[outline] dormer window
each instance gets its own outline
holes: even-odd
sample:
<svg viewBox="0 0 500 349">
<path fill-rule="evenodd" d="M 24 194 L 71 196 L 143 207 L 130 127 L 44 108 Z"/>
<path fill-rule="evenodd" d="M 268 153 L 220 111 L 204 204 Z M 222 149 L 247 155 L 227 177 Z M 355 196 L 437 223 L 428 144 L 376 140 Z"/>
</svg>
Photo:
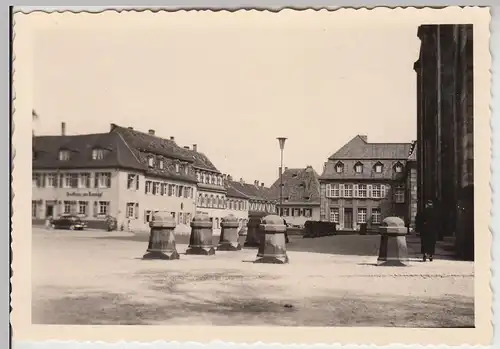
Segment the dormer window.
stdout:
<svg viewBox="0 0 500 349">
<path fill-rule="evenodd" d="M 185 166 L 184 171 L 186 176 L 187 175 L 189 174 L 189 170 L 188 166 Z"/>
<path fill-rule="evenodd" d="M 377 173 L 382 173 L 383 169 L 383 164 L 379 162 L 377 162 L 374 166 L 374 172 Z"/>
<path fill-rule="evenodd" d="M 335 166 L 335 169 L 336 173 L 342 173 L 343 171 L 344 166 L 342 162 L 338 162 Z"/>
<path fill-rule="evenodd" d="M 175 169 L 176 173 L 179 173 L 180 169 L 180 168 L 179 164 L 175 164 Z"/>
<path fill-rule="evenodd" d="M 105 150 L 96 148 L 92 150 L 92 159 L 95 160 L 102 160 L 104 157 L 104 151 Z"/>
<path fill-rule="evenodd" d="M 354 167 L 355 173 L 362 173 L 363 171 L 363 164 L 359 162 L 357 163 L 356 163 Z"/>
<path fill-rule="evenodd" d="M 154 158 L 151 156 L 149 156 L 148 159 L 148 166 L 150 167 L 154 167 Z"/>
<path fill-rule="evenodd" d="M 397 173 L 401 173 L 403 170 L 403 165 L 399 162 L 397 163 L 396 163 L 394 167 L 394 171 Z"/>
<path fill-rule="evenodd" d="M 159 163 L 159 167 L 162 171 L 164 168 L 164 160 L 160 160 Z"/>
<path fill-rule="evenodd" d="M 70 159 L 70 154 L 69 150 L 60 150 L 59 153 L 59 160 L 62 161 L 66 161 Z"/>
</svg>

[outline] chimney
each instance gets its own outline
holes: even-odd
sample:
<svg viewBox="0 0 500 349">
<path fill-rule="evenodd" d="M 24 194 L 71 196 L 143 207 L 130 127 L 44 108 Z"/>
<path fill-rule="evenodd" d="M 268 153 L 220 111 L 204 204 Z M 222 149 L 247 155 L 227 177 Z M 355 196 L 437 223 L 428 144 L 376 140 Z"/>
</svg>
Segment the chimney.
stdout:
<svg viewBox="0 0 500 349">
<path fill-rule="evenodd" d="M 244 182 L 243 178 L 240 178 L 240 183 L 243 184 L 244 184 Z"/>
<path fill-rule="evenodd" d="M 231 179 L 233 179 L 231 175 L 228 174 L 227 177 L 228 180 L 231 181 L 233 180 Z"/>
<path fill-rule="evenodd" d="M 155 130 L 153 129 L 149 129 L 148 132 L 148 134 L 154 136 L 155 134 Z"/>
<path fill-rule="evenodd" d="M 367 139 L 367 135 L 359 135 L 359 136 L 363 141 L 367 143 L 368 142 Z"/>
<path fill-rule="evenodd" d="M 133 130 L 133 127 L 128 127 L 129 130 Z"/>
<path fill-rule="evenodd" d="M 264 188 L 264 183 L 260 183 L 261 187 Z"/>
<path fill-rule="evenodd" d="M 227 175 L 225 174 L 223 174 L 223 180 L 226 181 L 227 179 Z"/>
<path fill-rule="evenodd" d="M 61 135 L 64 136 L 66 135 L 66 124 L 65 122 L 61 122 Z"/>
<path fill-rule="evenodd" d="M 259 186 L 259 181 L 257 180 L 255 180 L 254 183 L 255 186 Z"/>
<path fill-rule="evenodd" d="M 193 151 L 197 152 L 197 144 L 193 144 L 192 149 L 193 147 Z"/>
<path fill-rule="evenodd" d="M 171 141 L 175 141 L 175 137 L 173 136 L 171 136 L 170 139 Z"/>
<path fill-rule="evenodd" d="M 185 149 L 189 150 L 190 149 L 189 146 L 184 146 L 184 150 Z"/>
</svg>

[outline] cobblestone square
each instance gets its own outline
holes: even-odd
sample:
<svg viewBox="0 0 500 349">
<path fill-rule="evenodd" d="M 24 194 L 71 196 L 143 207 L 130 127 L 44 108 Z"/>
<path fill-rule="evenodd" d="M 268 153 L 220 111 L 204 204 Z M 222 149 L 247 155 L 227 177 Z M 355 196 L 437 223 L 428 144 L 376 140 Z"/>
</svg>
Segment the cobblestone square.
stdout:
<svg viewBox="0 0 500 349">
<path fill-rule="evenodd" d="M 293 236 L 287 246 L 290 263 L 286 265 L 254 264 L 257 249 L 245 249 L 235 252 L 217 252 L 215 256 L 184 256 L 188 240 L 186 236 L 177 236 L 177 248 L 182 257 L 175 261 L 147 261 L 141 259 L 147 248 L 147 235 L 116 232 L 47 230 L 33 227 L 32 320 L 34 324 L 155 325 L 214 325 L 353 326 L 442 327 L 474 327 L 474 263 L 438 258 L 429 264 L 420 262 L 409 243 L 409 252 L 413 257 L 409 267 L 376 267 L 379 236 L 365 235 L 334 236 L 308 239 Z"/>
</svg>

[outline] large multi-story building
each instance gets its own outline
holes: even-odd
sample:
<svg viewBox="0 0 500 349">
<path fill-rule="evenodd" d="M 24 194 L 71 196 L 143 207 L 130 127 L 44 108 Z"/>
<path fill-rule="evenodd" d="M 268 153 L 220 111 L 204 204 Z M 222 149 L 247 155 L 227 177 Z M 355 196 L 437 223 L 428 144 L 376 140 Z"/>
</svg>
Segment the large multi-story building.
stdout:
<svg viewBox="0 0 500 349">
<path fill-rule="evenodd" d="M 420 55 L 414 66 L 417 76 L 417 153 L 418 175 L 418 211 L 423 210 L 426 200 L 433 200 L 440 212 L 439 237 L 456 236 L 456 249 L 458 256 L 472 260 L 474 256 L 474 163 L 473 76 L 474 72 L 473 61 L 473 24 L 448 25 L 421 25 L 417 34 L 421 41 Z"/>
<path fill-rule="evenodd" d="M 309 220 L 316 221 L 320 221 L 320 189 L 319 176 L 312 166 L 308 166 L 305 168 L 285 168 L 282 174 L 282 179 L 278 178 L 271 187 L 277 201 L 279 202 L 280 196 L 282 194 L 282 203 L 278 213 L 285 219 L 288 224 L 299 226 L 303 226 L 305 222 Z M 282 183 L 282 193 L 280 193 L 280 186 Z"/>
<path fill-rule="evenodd" d="M 247 198 L 248 206 L 248 216 L 262 216 L 268 214 L 277 214 L 277 202 L 273 190 L 265 186 L 265 185 L 256 179 L 253 184 L 251 183 L 246 183 L 242 178 L 238 181 L 233 181 L 231 176 L 228 176 L 228 185 L 235 191 L 243 194 Z"/>
<path fill-rule="evenodd" d="M 56 217 L 62 214 L 76 214 L 87 220 L 90 226 L 103 226 L 106 217 L 110 215 L 116 218 L 120 229 L 146 229 L 153 213 L 159 210 L 171 212 L 178 222 L 184 224 L 190 221 L 195 211 L 195 202 L 197 186 L 193 159 L 185 155 L 173 140 L 162 139 L 154 135 L 154 130 L 144 133 L 112 124 L 110 132 L 100 134 L 66 135 L 64 122 L 61 135 L 36 137 L 33 154 L 33 182 L 32 215 L 34 219 L 44 219 L 50 216 Z"/>
<path fill-rule="evenodd" d="M 410 143 L 368 143 L 367 136 L 359 135 L 352 139 L 331 156 L 324 165 L 324 170 L 320 178 L 320 194 L 321 198 L 320 219 L 337 223 L 340 230 L 359 230 L 361 224 L 366 224 L 370 227 L 379 225 L 385 216 L 398 216 L 408 221 L 408 211 L 405 204 L 406 196 L 406 167 L 411 145 Z"/>
<path fill-rule="evenodd" d="M 246 224 L 250 210 L 266 212 L 266 204 L 270 203 L 268 188 L 233 182 L 231 177 L 223 174 L 216 168 L 206 155 L 198 151 L 197 145 L 180 147 L 176 144 L 174 136 L 167 139 L 156 137 L 154 129 L 146 133 L 112 124 L 109 132 L 100 134 L 66 135 L 66 128 L 63 122 L 60 135 L 35 137 L 33 144 L 33 185 L 32 216 L 35 222 L 65 214 L 75 214 L 85 219 L 91 227 L 104 227 L 107 215 L 117 218 L 119 229 L 136 231 L 149 229 L 148 224 L 157 210 L 171 212 L 181 228 L 186 229 L 195 213 L 207 214 L 212 220 L 215 235 L 220 232 L 222 219 L 231 213 L 238 218 L 241 225 Z"/>
</svg>

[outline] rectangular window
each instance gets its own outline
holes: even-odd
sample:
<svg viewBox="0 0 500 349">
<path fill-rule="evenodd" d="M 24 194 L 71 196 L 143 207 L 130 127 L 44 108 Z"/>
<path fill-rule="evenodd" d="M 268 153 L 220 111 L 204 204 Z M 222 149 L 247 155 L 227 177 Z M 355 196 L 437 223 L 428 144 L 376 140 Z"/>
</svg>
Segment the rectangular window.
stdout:
<svg viewBox="0 0 500 349">
<path fill-rule="evenodd" d="M 62 161 L 66 161 L 70 159 L 70 152 L 66 150 L 61 150 L 59 153 L 59 160 Z"/>
<path fill-rule="evenodd" d="M 304 216 L 307 217 L 311 217 L 312 215 L 312 209 L 308 208 L 306 209 L 304 209 Z M 272 205 L 271 207 L 271 213 L 273 210 Z"/>
<path fill-rule="evenodd" d="M 126 218 L 135 218 L 136 216 L 136 211 L 135 211 L 137 206 L 139 206 L 135 203 L 130 202 L 126 204 Z"/>
<path fill-rule="evenodd" d="M 64 201 L 64 209 L 63 213 L 66 214 L 75 214 L 76 212 L 76 201 Z"/>
<path fill-rule="evenodd" d="M 363 184 L 359 184 L 361 185 L 358 185 L 358 197 L 362 198 L 366 198 L 367 196 L 367 185 Z"/>
<path fill-rule="evenodd" d="M 173 184 L 169 184 L 168 189 L 168 196 L 173 196 L 174 194 L 175 186 Z"/>
<path fill-rule="evenodd" d="M 183 223 L 183 213 L 181 212 L 179 212 L 178 219 L 178 223 L 181 224 Z"/>
<path fill-rule="evenodd" d="M 375 184 L 372 187 L 372 198 L 381 198 L 381 185 Z"/>
<path fill-rule="evenodd" d="M 189 187 L 185 187 L 184 190 L 184 198 L 188 198 L 190 194 L 189 195 L 191 188 Z"/>
<path fill-rule="evenodd" d="M 167 194 L 167 192 L 168 184 L 166 183 L 162 183 L 161 186 L 161 194 L 162 196 Z"/>
<path fill-rule="evenodd" d="M 37 218 L 37 216 L 38 206 L 37 201 L 33 200 L 32 201 L 32 218 Z"/>
<path fill-rule="evenodd" d="M 145 193 L 147 194 L 151 193 L 152 189 L 152 182 L 147 180 L 145 183 Z"/>
<path fill-rule="evenodd" d="M 137 179 L 138 175 L 134 174 L 128 174 L 127 179 L 127 189 L 135 189 L 137 188 L 136 183 L 137 183 Z"/>
<path fill-rule="evenodd" d="M 405 191 L 402 189 L 397 189 L 395 190 L 394 199 L 396 203 L 404 203 L 405 201 Z"/>
<path fill-rule="evenodd" d="M 183 186 L 177 186 L 177 197 L 182 197 L 183 191 Z"/>
<path fill-rule="evenodd" d="M 40 187 L 41 185 L 41 175 L 38 173 L 32 173 L 32 177 L 33 187 Z"/>
<path fill-rule="evenodd" d="M 48 173 L 50 174 L 47 174 L 47 187 L 53 187 L 53 188 L 57 186 L 57 183 L 56 174 L 52 173 Z"/>
<path fill-rule="evenodd" d="M 339 223 L 339 208 L 332 207 L 331 209 L 330 207 L 330 222 L 337 223 Z"/>
<path fill-rule="evenodd" d="M 160 182 L 154 182 L 153 191 L 153 195 L 160 195 Z"/>
<path fill-rule="evenodd" d="M 361 224 L 362 223 L 366 223 L 367 209 L 365 208 L 358 208 L 357 211 L 357 222 Z"/>
<path fill-rule="evenodd" d="M 372 211 L 371 216 L 371 220 L 372 224 L 380 224 L 381 222 L 381 212 L 379 208 L 373 208 Z"/>
<path fill-rule="evenodd" d="M 87 215 L 88 213 L 88 202 L 86 201 L 79 201 L 78 204 L 78 213 L 81 215 Z"/>
<path fill-rule="evenodd" d="M 329 197 L 331 197 L 336 198 L 340 196 L 340 185 L 338 184 L 331 184 L 330 186 L 330 190 Z"/>
<path fill-rule="evenodd" d="M 101 172 L 103 173 L 95 173 L 95 175 L 94 186 L 97 188 L 110 188 L 111 186 L 111 173 L 105 172 Z"/>
<path fill-rule="evenodd" d="M 290 215 L 289 208 L 283 208 L 283 214 L 284 216 L 288 216 Z"/>
<path fill-rule="evenodd" d="M 296 217 L 298 217 L 302 214 L 300 214 L 300 209 L 293 209 L 294 213 L 293 215 Z M 267 210 L 267 207 L 266 208 Z"/>
<path fill-rule="evenodd" d="M 344 197 L 348 198 L 352 198 L 353 194 L 353 185 L 351 184 L 344 184 Z"/>
<path fill-rule="evenodd" d="M 93 149 L 92 154 L 92 159 L 95 160 L 102 160 L 104 157 L 104 150 L 102 149 Z"/>
<path fill-rule="evenodd" d="M 108 201 L 99 201 L 99 215 L 108 215 L 109 213 L 110 202 Z"/>
</svg>

